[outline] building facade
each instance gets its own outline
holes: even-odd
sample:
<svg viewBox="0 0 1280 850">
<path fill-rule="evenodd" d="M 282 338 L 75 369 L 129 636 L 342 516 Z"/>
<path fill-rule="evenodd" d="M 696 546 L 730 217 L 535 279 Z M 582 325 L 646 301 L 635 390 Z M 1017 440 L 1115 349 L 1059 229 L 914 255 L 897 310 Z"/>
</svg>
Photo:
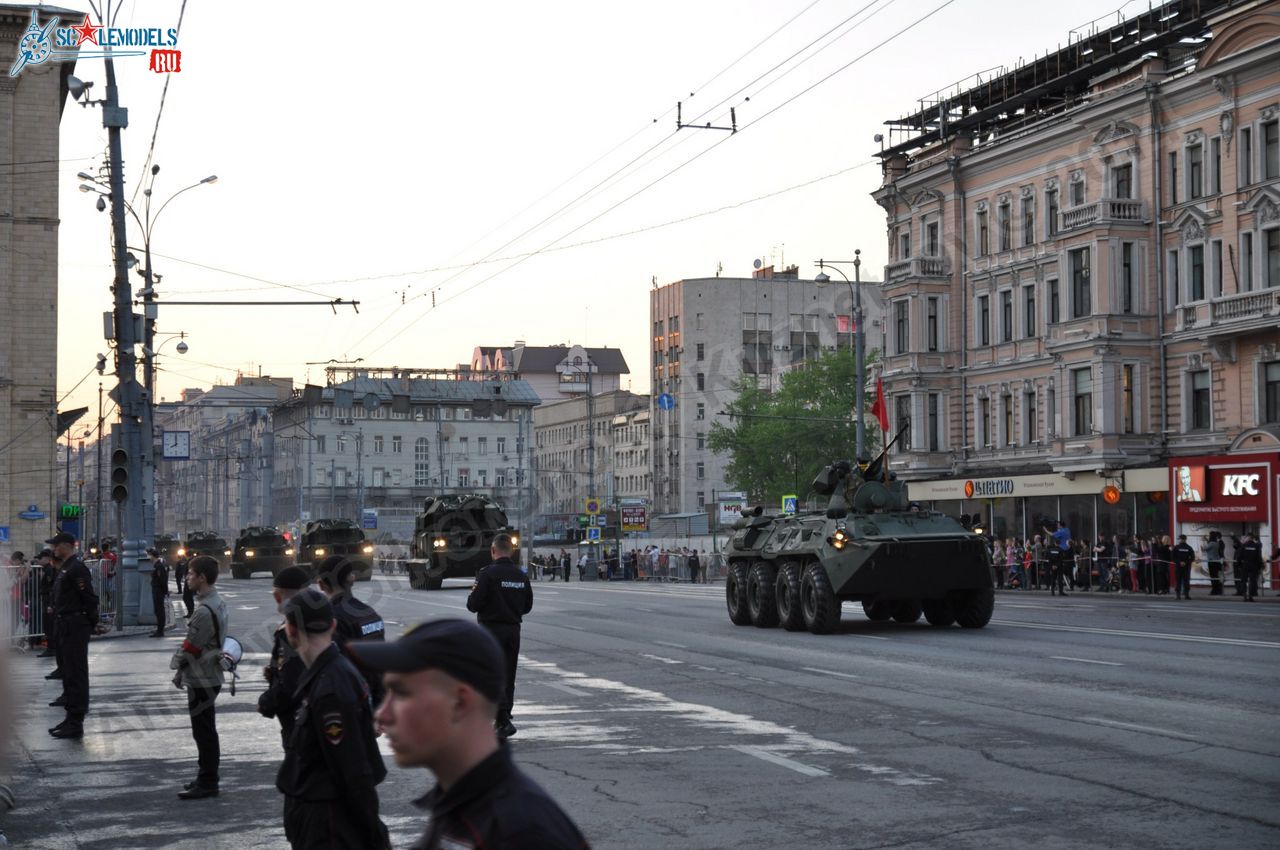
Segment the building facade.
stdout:
<svg viewBox="0 0 1280 850">
<path fill-rule="evenodd" d="M 471 369 L 475 374 L 507 373 L 528 383 L 538 397 L 545 403 L 592 394 L 611 392 L 621 389 L 623 375 L 629 374 L 629 368 L 620 350 L 612 348 L 590 348 L 578 345 L 530 346 L 523 341 L 516 341 L 512 347 L 477 346 L 472 353 Z"/>
<path fill-rule="evenodd" d="M 741 376 L 753 377 L 763 388 L 774 389 L 783 374 L 829 351 L 852 346 L 852 288 L 839 278 L 825 285 L 800 278 L 795 266 L 777 274 L 769 266 L 750 278 L 705 278 L 681 280 L 651 291 L 652 350 L 651 355 L 652 396 L 650 418 L 653 502 L 655 514 L 704 513 L 713 509 L 715 491 L 729 489 L 723 475 L 728 459 L 707 449 L 706 439 L 715 418 L 736 396 L 735 384 Z M 874 348 L 882 316 L 878 282 L 865 280 L 861 298 L 869 353 Z"/>
<path fill-rule="evenodd" d="M 0 184 L 0 344 L 0 550 L 38 551 L 55 526 L 65 483 L 59 477 L 55 444 L 62 431 L 57 409 L 58 201 L 58 170 L 42 163 L 59 162 L 59 125 L 68 94 L 65 81 L 75 62 L 49 62 L 26 67 L 15 77 L 0 74 L 0 162 L 5 163 Z M 0 56 L 17 57 L 17 45 L 32 21 L 32 6 L 0 6 Z M 37 10 L 41 26 L 60 10 Z"/>
<path fill-rule="evenodd" d="M 884 382 L 893 424 L 913 423 L 891 464 L 915 498 L 929 499 L 948 510 L 989 516 L 997 536 L 1036 534 L 1044 517 L 1062 517 L 1081 536 L 1169 532 L 1168 463 L 1171 456 L 1224 453 L 1248 435 L 1280 422 L 1280 4 L 1249 2 L 1182 2 L 1178 0 L 1074 40 L 1067 48 L 974 85 L 923 99 L 923 109 L 892 122 L 890 146 L 881 153 L 884 183 L 872 196 L 887 212 L 890 260 L 885 272 Z M 1256 446 L 1274 451 L 1274 435 Z"/>
</svg>

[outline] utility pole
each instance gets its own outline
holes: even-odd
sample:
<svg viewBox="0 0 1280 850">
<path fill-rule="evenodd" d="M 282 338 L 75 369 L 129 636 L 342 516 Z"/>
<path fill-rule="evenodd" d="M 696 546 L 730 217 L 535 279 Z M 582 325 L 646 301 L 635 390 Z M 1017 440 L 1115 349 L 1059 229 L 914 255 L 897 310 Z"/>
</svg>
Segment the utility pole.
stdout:
<svg viewBox="0 0 1280 850">
<path fill-rule="evenodd" d="M 357 464 L 357 501 L 356 522 L 363 524 L 364 498 L 364 485 L 362 471 L 362 461 L 363 429 L 359 428 L 356 434 Z"/>
<path fill-rule="evenodd" d="M 98 390 L 97 438 L 95 442 L 96 466 L 95 506 L 94 511 L 95 531 L 94 536 L 97 546 L 101 548 L 102 532 L 102 469 L 103 411 L 103 384 L 99 381 Z"/>
<path fill-rule="evenodd" d="M 329 517 L 334 517 L 336 509 L 336 459 L 331 459 L 330 492 Z"/>
<path fill-rule="evenodd" d="M 593 381 L 594 365 L 588 352 L 586 360 L 587 372 L 587 400 L 588 434 L 588 498 L 593 499 L 597 498 L 595 482 L 595 435 Z M 584 579 L 589 575 L 591 580 L 596 578 L 592 564 L 597 563 L 598 555 L 594 542 L 589 542 L 588 547 L 589 555 L 588 560 L 589 564 L 588 569 L 584 574 Z M 592 522 L 596 521 L 593 515 Z"/>
</svg>

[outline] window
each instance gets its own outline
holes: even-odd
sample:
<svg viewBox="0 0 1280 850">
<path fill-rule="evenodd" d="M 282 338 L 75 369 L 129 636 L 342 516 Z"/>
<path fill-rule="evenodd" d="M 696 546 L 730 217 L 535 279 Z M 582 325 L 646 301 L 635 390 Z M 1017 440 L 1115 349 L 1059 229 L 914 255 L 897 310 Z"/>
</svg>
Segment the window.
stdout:
<svg viewBox="0 0 1280 850">
<path fill-rule="evenodd" d="M 426 437 L 420 437 L 415 441 L 414 452 L 414 487 L 429 487 L 430 462 L 429 443 Z"/>
<path fill-rule="evenodd" d="M 506 455 L 506 438 L 501 436 L 496 438 L 496 453 L 499 455 Z"/>
<path fill-rule="evenodd" d="M 705 356 L 705 343 L 696 343 L 696 361 L 703 361 Z"/>
<path fill-rule="evenodd" d="M 1204 245 L 1194 245 L 1189 247 L 1190 301 L 1197 301 L 1203 300 L 1205 296 L 1204 273 Z"/>
<path fill-rule="evenodd" d="M 1266 287 L 1270 288 L 1280 286 L 1280 229 L 1273 228 L 1264 232 L 1265 248 L 1265 261 Z"/>
<path fill-rule="evenodd" d="M 926 256 L 933 257 L 939 256 L 940 252 L 940 239 L 939 235 L 940 229 L 939 222 L 935 221 L 929 221 L 925 227 L 925 238 Z"/>
<path fill-rule="evenodd" d="M 696 448 L 699 450 L 705 450 L 706 447 L 705 442 L 705 432 L 697 432 L 696 437 Z"/>
<path fill-rule="evenodd" d="M 1060 323 L 1060 304 L 1059 281 L 1055 279 L 1050 279 L 1047 283 L 1048 298 L 1049 302 L 1048 307 L 1048 321 L 1050 325 Z"/>
<path fill-rule="evenodd" d="M 1270 424 L 1280 423 L 1280 362 L 1264 363 L 1263 370 L 1263 422 Z"/>
<path fill-rule="evenodd" d="M 977 256 L 984 256 L 989 255 L 989 234 L 987 216 L 986 210 L 980 210 L 976 213 L 977 219 Z"/>
<path fill-rule="evenodd" d="M 1016 445 L 1016 441 L 1014 429 L 1014 421 L 1013 398 L 1012 394 L 1004 394 L 1001 398 L 1003 422 L 1003 433 L 1004 443 L 1007 447 Z"/>
<path fill-rule="evenodd" d="M 401 454 L 403 446 L 402 441 L 402 437 L 398 435 L 394 435 L 392 438 L 392 453 Z"/>
<path fill-rule="evenodd" d="M 470 452 L 470 441 L 468 436 L 463 436 L 459 438 L 459 451 L 462 456 L 465 457 L 469 456 Z"/>
<path fill-rule="evenodd" d="M 909 302 L 905 300 L 894 301 L 894 316 L 895 354 L 902 354 L 908 352 L 909 340 L 909 325 L 908 312 Z"/>
<path fill-rule="evenodd" d="M 696 389 L 700 391 L 705 391 L 705 373 L 696 373 Z"/>
<path fill-rule="evenodd" d="M 927 319 L 926 323 L 927 339 L 927 350 L 932 352 L 939 350 L 939 297 L 929 297 L 926 302 L 927 308 Z"/>
<path fill-rule="evenodd" d="M 1013 294 L 1012 290 L 1004 290 L 1000 292 L 1001 308 L 1001 342 L 1011 342 L 1013 338 Z"/>
<path fill-rule="evenodd" d="M 744 330 L 748 330 L 767 331 L 771 329 L 771 314 L 767 313 L 743 313 Z"/>
<path fill-rule="evenodd" d="M 701 330 L 705 329 L 705 314 L 700 312 L 695 313 L 695 330 Z"/>
<path fill-rule="evenodd" d="M 317 454 L 326 454 L 326 437 L 323 435 L 319 435 L 314 438 L 315 442 L 315 450 Z"/>
<path fill-rule="evenodd" d="M 1176 249 L 1168 252 L 1168 266 L 1167 270 L 1169 291 L 1172 304 L 1176 305 L 1180 303 L 1180 285 L 1179 262 L 1179 253 Z"/>
<path fill-rule="evenodd" d="M 1131 199 L 1133 190 L 1132 181 L 1133 168 L 1131 163 L 1116 166 L 1112 170 L 1112 194 L 1115 199 Z"/>
<path fill-rule="evenodd" d="M 1210 381 L 1208 369 L 1192 372 L 1189 377 L 1191 429 L 1196 431 L 1209 430 L 1211 426 Z"/>
<path fill-rule="evenodd" d="M 346 437 L 340 434 L 335 440 L 337 453 L 345 453 L 346 449 Z"/>
<path fill-rule="evenodd" d="M 1178 202 L 1178 153 L 1176 151 L 1168 153 L 1168 158 L 1170 177 L 1169 182 L 1170 204 L 1175 206 Z"/>
<path fill-rule="evenodd" d="M 990 423 L 990 402 L 989 398 L 984 397 L 979 399 L 979 414 L 980 420 L 978 429 L 982 447 L 987 448 L 991 446 Z"/>
<path fill-rule="evenodd" d="M 1070 199 L 1072 207 L 1078 207 L 1084 205 L 1086 201 L 1085 190 L 1085 185 L 1082 178 L 1074 181 L 1070 184 Z"/>
<path fill-rule="evenodd" d="M 1240 254 L 1241 260 L 1240 266 L 1242 291 L 1251 291 L 1253 287 L 1253 233 L 1244 231 L 1241 235 L 1241 250 Z"/>
<path fill-rule="evenodd" d="M 1025 197 L 1021 200 L 1022 244 L 1025 247 L 1032 246 L 1035 242 L 1034 215 L 1034 205 L 1032 197 Z"/>
<path fill-rule="evenodd" d="M 1052 436 L 1057 433 L 1058 417 L 1059 413 L 1056 401 L 1056 390 L 1052 384 L 1047 389 L 1047 419 L 1046 421 L 1048 433 Z"/>
<path fill-rule="evenodd" d="M 1240 139 L 1237 154 L 1239 162 L 1239 186 L 1246 186 L 1252 182 L 1252 132 L 1250 127 L 1240 129 Z"/>
<path fill-rule="evenodd" d="M 705 403 L 699 402 L 696 406 L 696 410 L 695 419 L 701 421 L 705 420 L 706 407 Z"/>
<path fill-rule="evenodd" d="M 461 488 L 466 488 L 470 486 L 470 470 L 467 468 L 459 468 L 457 479 L 457 486 Z"/>
<path fill-rule="evenodd" d="M 1012 235 L 1011 204 L 1008 200 L 999 204 L 997 212 L 998 232 L 998 250 L 1003 253 L 1012 249 Z"/>
<path fill-rule="evenodd" d="M 899 258 L 904 260 L 910 258 L 911 254 L 911 240 L 910 229 L 899 232 Z"/>
<path fill-rule="evenodd" d="M 478 438 L 478 454 L 483 456 L 488 454 L 488 438 L 483 436 Z"/>
<path fill-rule="evenodd" d="M 928 396 L 928 451 L 935 452 L 940 451 L 940 394 L 931 392 Z M 1279 368 L 1280 364 L 1276 364 Z"/>
<path fill-rule="evenodd" d="M 1026 442 L 1030 444 L 1038 441 L 1038 425 L 1037 396 L 1035 391 L 1029 391 L 1024 394 L 1024 428 L 1026 435 Z"/>
<path fill-rule="evenodd" d="M 1189 199 L 1197 199 L 1203 196 L 1203 146 L 1198 144 L 1187 147 L 1187 163 L 1188 195 Z"/>
<path fill-rule="evenodd" d="M 1081 318 L 1091 315 L 1090 256 L 1090 248 L 1083 248 L 1069 252 L 1070 262 L 1072 310 L 1072 318 Z"/>
<path fill-rule="evenodd" d="M 1263 171 L 1264 179 L 1269 180 L 1280 179 L 1280 121 L 1272 120 L 1262 126 L 1263 158 Z"/>
<path fill-rule="evenodd" d="M 911 449 L 911 436 L 909 424 L 911 417 L 911 399 L 909 394 L 899 394 L 894 397 L 894 429 L 906 429 L 899 440 L 895 447 L 897 454 L 908 453 Z"/>
<path fill-rule="evenodd" d="M 1121 246 L 1120 307 L 1122 313 L 1132 313 L 1134 309 L 1135 275 L 1134 262 L 1134 242 L 1123 242 Z"/>
<path fill-rule="evenodd" d="M 1215 137 L 1210 140 L 1210 167 L 1209 176 L 1210 184 L 1208 190 L 1208 194 L 1220 194 L 1222 190 L 1221 185 L 1221 138 Z"/>
<path fill-rule="evenodd" d="M 1057 234 L 1058 230 L 1059 200 L 1059 193 L 1057 189 L 1051 189 L 1046 191 L 1046 235 L 1051 238 Z"/>
<path fill-rule="evenodd" d="M 382 435 L 375 435 L 373 442 L 373 450 L 375 454 L 380 454 L 384 452 L 384 439 Z"/>
<path fill-rule="evenodd" d="M 1211 260 L 1213 271 L 1213 284 L 1215 297 L 1221 297 L 1224 293 L 1222 240 L 1215 240 L 1211 242 Z"/>
<path fill-rule="evenodd" d="M 981 295 L 978 299 L 979 306 L 978 315 L 977 344 L 985 346 L 990 344 L 990 308 L 988 295 Z"/>
<path fill-rule="evenodd" d="M 506 486 L 506 479 L 505 470 L 497 470 L 495 473 L 494 487 L 498 488 L 502 488 Z"/>
<path fill-rule="evenodd" d="M 1073 395 L 1073 436 L 1088 436 L 1093 432 L 1092 413 L 1092 377 L 1090 368 L 1075 369 L 1071 371 Z"/>
<path fill-rule="evenodd" d="M 1035 286 L 1033 284 L 1023 286 L 1024 316 L 1024 338 L 1033 338 L 1038 334 L 1038 323 L 1036 313 L 1036 305 Z"/>
<path fill-rule="evenodd" d="M 1122 414 L 1121 429 L 1124 434 L 1135 434 L 1134 372 L 1135 367 L 1131 365 L 1123 365 L 1122 370 Z"/>
</svg>

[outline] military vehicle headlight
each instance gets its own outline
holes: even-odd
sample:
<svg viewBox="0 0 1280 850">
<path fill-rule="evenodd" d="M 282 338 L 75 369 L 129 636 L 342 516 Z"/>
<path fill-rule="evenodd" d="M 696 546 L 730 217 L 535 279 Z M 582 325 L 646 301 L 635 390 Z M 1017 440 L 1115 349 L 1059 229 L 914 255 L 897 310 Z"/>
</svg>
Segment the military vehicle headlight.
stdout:
<svg viewBox="0 0 1280 850">
<path fill-rule="evenodd" d="M 513 547 L 519 547 L 519 539 L 518 535 L 513 534 L 511 537 L 511 542 Z"/>
<path fill-rule="evenodd" d="M 245 550 L 244 554 L 246 558 L 251 558 L 255 556 L 254 550 Z"/>
<path fill-rule="evenodd" d="M 448 542 L 443 538 L 434 538 L 432 544 L 434 549 L 440 550 L 446 548 Z"/>
<path fill-rule="evenodd" d="M 291 548 L 287 548 L 283 551 L 286 556 L 290 556 L 294 554 L 294 550 Z"/>
<path fill-rule="evenodd" d="M 232 554 L 232 550 L 228 549 L 224 549 L 224 555 L 229 556 Z"/>
<path fill-rule="evenodd" d="M 371 545 L 367 545 L 362 548 L 362 552 L 365 554 L 370 554 L 374 551 L 374 547 Z"/>
<path fill-rule="evenodd" d="M 325 548 L 317 547 L 314 551 L 316 557 L 323 557 L 325 554 Z"/>
<path fill-rule="evenodd" d="M 842 528 L 837 528 L 835 532 L 828 538 L 828 543 L 834 548 L 838 550 L 843 549 L 849 539 L 847 532 Z"/>
<path fill-rule="evenodd" d="M 178 557 L 182 557 L 186 555 L 186 551 L 185 548 L 178 548 L 177 553 Z M 96 553 L 97 549 L 92 550 Z"/>
</svg>

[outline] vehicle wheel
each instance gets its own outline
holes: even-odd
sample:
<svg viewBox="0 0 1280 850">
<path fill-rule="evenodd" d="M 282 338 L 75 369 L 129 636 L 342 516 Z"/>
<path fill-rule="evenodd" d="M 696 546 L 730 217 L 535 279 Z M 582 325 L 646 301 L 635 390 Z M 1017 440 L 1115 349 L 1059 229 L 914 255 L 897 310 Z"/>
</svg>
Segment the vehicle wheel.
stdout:
<svg viewBox="0 0 1280 850">
<path fill-rule="evenodd" d="M 760 628 L 769 628 L 778 625 L 778 613 L 775 595 L 776 576 L 774 567 L 770 563 L 761 562 L 754 565 L 748 573 L 747 586 L 748 606 L 752 623 Z"/>
<path fill-rule="evenodd" d="M 982 628 L 990 621 L 994 610 L 994 588 L 984 588 L 975 590 L 953 591 L 950 597 L 950 602 L 955 614 L 956 621 L 962 628 Z"/>
<path fill-rule="evenodd" d="M 424 576 L 422 585 L 422 589 L 431 590 L 441 590 L 443 583 L 443 576 L 437 578 L 433 578 L 429 576 Z"/>
<path fill-rule="evenodd" d="M 805 568 L 801 581 L 801 605 L 805 627 L 813 634 L 826 634 L 833 630 L 840 618 L 841 612 L 840 602 L 836 597 L 824 568 L 820 564 L 812 563 Z"/>
<path fill-rule="evenodd" d="M 919 600 L 904 600 L 897 603 L 894 607 L 892 616 L 895 621 L 899 623 L 913 623 L 919 620 L 922 614 L 922 606 Z"/>
<path fill-rule="evenodd" d="M 779 624 L 787 631 L 799 631 L 805 629 L 805 624 L 801 599 L 801 567 L 793 563 L 786 563 L 778 571 L 775 587 L 775 595 Z"/>
<path fill-rule="evenodd" d="M 250 578 L 250 573 L 246 568 L 239 564 L 233 563 L 230 567 L 233 578 L 238 580 Z"/>
<path fill-rule="evenodd" d="M 726 601 L 730 620 L 736 625 L 747 625 L 751 623 L 747 592 L 747 567 L 742 564 L 731 564 L 726 577 Z"/>
<path fill-rule="evenodd" d="M 873 602 L 863 601 L 862 605 L 865 615 L 871 620 L 877 622 L 884 622 L 890 620 L 893 616 L 895 609 L 895 603 L 884 601 L 877 601 Z"/>
<path fill-rule="evenodd" d="M 937 627 L 946 627 L 952 625 L 955 621 L 955 614 L 950 603 L 947 599 L 926 599 L 921 602 L 924 617 L 930 625 Z"/>
</svg>

